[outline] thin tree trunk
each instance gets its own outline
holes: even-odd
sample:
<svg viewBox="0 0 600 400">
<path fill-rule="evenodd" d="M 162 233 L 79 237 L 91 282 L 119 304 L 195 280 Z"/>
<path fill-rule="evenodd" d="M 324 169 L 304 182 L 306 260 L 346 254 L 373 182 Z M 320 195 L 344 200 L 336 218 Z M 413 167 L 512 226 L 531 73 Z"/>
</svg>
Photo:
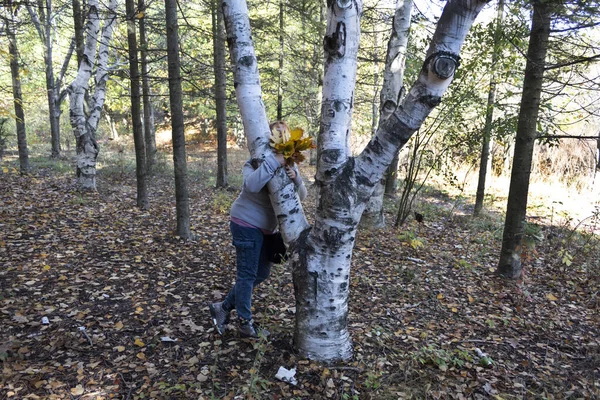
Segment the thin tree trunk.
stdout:
<svg viewBox="0 0 600 400">
<path fill-rule="evenodd" d="M 397 0 L 390 38 L 388 42 L 386 60 L 384 71 L 384 78 L 380 96 L 379 121 L 386 119 L 396 109 L 402 96 L 406 56 L 411 20 L 412 0 Z M 396 155 L 386 173 L 377 184 L 363 214 L 361 221 L 361 225 L 373 228 L 381 228 L 385 224 L 383 211 L 384 193 L 395 193 L 397 185 L 398 154 Z"/>
<path fill-rule="evenodd" d="M 90 0 L 88 6 L 89 11 L 86 32 L 87 32 L 84 52 L 76 78 L 67 89 L 70 96 L 70 119 L 76 141 L 78 186 L 83 190 L 96 190 L 96 161 L 99 151 L 99 146 L 95 137 L 96 130 L 100 119 L 105 97 L 108 74 L 107 66 L 109 45 L 116 20 L 116 0 L 110 0 L 106 17 L 104 21 L 98 53 L 98 62 L 95 66 L 100 20 L 97 0 Z M 89 82 L 94 66 L 97 70 L 95 78 L 95 90 L 91 102 L 90 113 L 87 117 L 84 110 L 85 97 L 89 86 Z"/>
<path fill-rule="evenodd" d="M 494 47 L 492 54 L 490 86 L 488 96 L 486 112 L 486 116 L 481 155 L 478 182 L 474 212 L 475 216 L 479 215 L 483 208 L 485 193 L 485 187 L 489 161 L 491 137 L 496 88 L 496 66 L 499 55 L 499 43 L 501 39 L 501 27 L 503 16 L 504 0 L 499 0 L 498 4 L 496 25 L 493 39 Z"/>
<path fill-rule="evenodd" d="M 278 64 L 279 68 L 278 73 L 278 85 L 277 108 L 277 120 L 283 120 L 283 76 L 284 54 L 284 5 L 283 0 L 279 0 L 279 57 Z"/>
<path fill-rule="evenodd" d="M 75 40 L 76 46 L 75 44 L 77 59 L 77 65 L 79 66 L 84 55 L 85 46 L 84 33 L 84 21 L 85 23 L 84 15 L 81 8 L 81 4 L 79 0 L 72 0 L 73 21 L 74 23 Z"/>
<path fill-rule="evenodd" d="M 228 187 L 227 154 L 227 135 L 226 112 L 226 70 L 225 65 L 226 61 L 225 36 L 225 29 L 222 11 L 217 0 L 213 1 L 213 29 L 214 51 L 215 85 L 216 117 L 217 139 L 217 174 L 216 187 L 223 188 Z"/>
<path fill-rule="evenodd" d="M 143 118 L 143 122 L 146 156 L 146 173 L 148 177 L 151 173 L 156 161 L 156 151 L 157 153 L 154 118 L 154 109 L 152 105 L 149 79 L 148 60 L 147 62 L 148 44 L 146 34 L 146 11 L 145 0 L 138 0 L 138 10 L 142 15 L 139 19 L 140 45 L 140 49 L 142 77 Z"/>
<path fill-rule="evenodd" d="M 165 0 L 165 5 L 168 63 L 169 87 L 169 93 L 171 113 L 174 170 L 176 194 L 176 204 L 177 222 L 176 235 L 186 240 L 191 237 L 190 226 L 189 196 L 187 182 L 187 165 L 184 130 L 183 105 L 180 66 L 177 9 L 177 0 Z"/>
<path fill-rule="evenodd" d="M 134 0 L 126 0 L 126 12 L 128 37 L 128 49 L 130 72 L 130 88 L 131 110 L 133 134 L 136 157 L 137 199 L 137 207 L 144 210 L 148 208 L 146 153 L 141 116 L 140 74 L 139 73 L 136 29 L 135 22 L 137 12 Z"/>
<path fill-rule="evenodd" d="M 525 230 L 527 204 L 529 183 L 536 132 L 544 70 L 545 61 L 548 48 L 551 18 L 551 12 L 550 5 L 543 1 L 537 0 L 533 2 L 533 16 L 529 42 L 520 111 L 518 121 L 508 200 L 503 236 L 502 247 L 497 272 L 504 277 L 515 279 L 520 277 L 522 269 L 521 257 L 522 247 L 522 240 Z"/>
<path fill-rule="evenodd" d="M 51 0 L 38 0 L 37 5 L 37 14 L 31 4 L 26 4 L 27 9 L 36 29 L 41 42 L 44 48 L 44 58 L 47 98 L 51 136 L 51 158 L 56 158 L 60 156 L 60 112 L 57 112 L 56 108 L 61 106 L 57 102 L 59 88 L 56 87 L 53 68 L 53 50 L 52 27 L 53 10 Z"/>
<path fill-rule="evenodd" d="M 16 25 L 12 11 L 9 11 L 10 15 L 10 19 L 6 21 L 6 31 L 9 43 L 10 66 L 12 78 L 13 100 L 15 112 L 15 117 L 20 170 L 21 175 L 29 172 L 29 163 L 26 133 L 25 117 L 23 107 L 23 102 L 21 84 L 18 47 L 16 37 Z"/>
</svg>

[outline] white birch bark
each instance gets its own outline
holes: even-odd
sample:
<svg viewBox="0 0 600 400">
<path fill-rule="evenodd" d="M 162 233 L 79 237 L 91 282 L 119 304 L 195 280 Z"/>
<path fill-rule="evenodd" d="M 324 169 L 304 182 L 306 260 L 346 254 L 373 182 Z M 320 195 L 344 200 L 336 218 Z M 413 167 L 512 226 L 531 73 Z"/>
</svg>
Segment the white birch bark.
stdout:
<svg viewBox="0 0 600 400">
<path fill-rule="evenodd" d="M 397 0 L 390 38 L 388 42 L 383 84 L 381 89 L 380 102 L 380 123 L 392 114 L 398 105 L 402 95 L 403 81 L 405 68 L 406 56 L 409 34 L 413 1 L 411 0 Z M 373 228 L 382 228 L 385 224 L 383 210 L 386 179 L 383 177 L 377 184 L 373 193 L 366 207 L 361 220 L 362 225 Z"/>
<path fill-rule="evenodd" d="M 258 67 L 253 45 L 246 2 L 238 0 L 225 0 L 222 4 L 231 59 L 234 65 L 234 86 L 249 150 L 252 157 L 262 159 L 272 151 L 269 145 L 270 134 L 269 123 L 262 97 Z M 295 240 L 303 231 L 309 227 L 293 183 L 287 176 L 283 169 L 279 169 L 276 175 L 268 184 L 271 201 L 278 219 L 281 232 L 285 242 L 289 243 Z"/>
<path fill-rule="evenodd" d="M 97 0 L 90 0 L 88 4 L 88 17 L 86 27 L 87 32 L 83 56 L 76 77 L 67 90 L 70 96 L 70 120 L 76 140 L 77 158 L 77 174 L 79 187 L 84 190 L 96 190 L 96 161 L 99 151 L 99 147 L 95 139 L 95 135 L 104 102 L 108 72 L 107 66 L 108 60 L 108 45 L 112 36 L 112 32 L 116 19 L 116 0 L 110 0 L 108 7 L 108 13 L 104 22 L 100 47 L 98 53 L 98 62 L 95 83 L 95 90 L 90 109 L 90 115 L 86 118 L 84 111 L 84 103 L 85 93 L 89 87 L 89 83 L 96 60 L 96 53 L 98 45 L 98 35 L 100 28 L 100 18 Z"/>
</svg>

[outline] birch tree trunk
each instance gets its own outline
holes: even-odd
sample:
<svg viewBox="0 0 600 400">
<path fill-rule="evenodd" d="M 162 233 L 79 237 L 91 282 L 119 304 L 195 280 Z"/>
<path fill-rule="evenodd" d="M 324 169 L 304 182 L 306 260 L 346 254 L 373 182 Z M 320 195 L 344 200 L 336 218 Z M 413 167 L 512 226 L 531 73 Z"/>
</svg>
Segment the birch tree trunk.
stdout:
<svg viewBox="0 0 600 400">
<path fill-rule="evenodd" d="M 352 103 L 356 72 L 356 59 L 360 32 L 359 23 L 362 7 L 361 0 L 336 0 L 328 2 L 328 24 L 324 41 L 325 63 L 322 115 L 316 183 L 319 189 L 318 204 L 313 229 L 308 228 L 302 209 L 285 175 L 281 170 L 269 184 L 269 190 L 284 238 L 290 245 L 296 303 L 296 319 L 294 343 L 301 355 L 321 361 L 332 361 L 349 358 L 352 354 L 352 346 L 347 324 L 351 258 L 357 227 L 366 203 L 393 157 L 419 127 L 430 112 L 440 101 L 458 66 L 460 48 L 473 21 L 485 3 L 474 0 L 452 0 L 448 2 L 440 19 L 419 78 L 401 105 L 395 109 L 391 116 L 381 123 L 376 134 L 359 157 L 351 158 L 348 143 L 352 111 Z M 260 156 L 271 150 L 268 145 L 268 124 L 261 96 L 260 82 L 251 37 L 246 5 L 243 0 L 225 0 L 223 6 L 232 60 L 235 65 L 235 87 L 250 151 L 253 156 Z"/>
<path fill-rule="evenodd" d="M 146 158 L 146 174 L 148 177 L 151 173 L 156 161 L 156 154 L 157 150 L 156 145 L 155 127 L 154 118 L 154 111 L 151 100 L 151 95 L 149 79 L 148 60 L 147 62 L 148 45 L 146 35 L 146 9 L 145 0 L 138 0 L 138 10 L 143 15 L 139 18 L 140 44 L 140 56 L 142 75 L 142 90 L 143 112 L 143 122 Z"/>
<path fill-rule="evenodd" d="M 85 19 L 82 12 L 80 0 L 72 0 L 72 7 L 74 27 L 75 39 L 75 45 L 77 60 L 77 66 L 79 67 L 84 54 L 85 45 L 84 36 L 84 23 Z"/>
<path fill-rule="evenodd" d="M 214 0 L 212 9 L 213 11 L 213 31 L 215 82 L 216 120 L 217 136 L 217 174 L 216 187 L 224 188 L 228 186 L 227 155 L 227 135 L 226 112 L 226 81 L 225 32 L 222 12 L 218 1 Z"/>
<path fill-rule="evenodd" d="M 86 27 L 87 32 L 84 51 L 76 78 L 67 89 L 70 99 L 70 120 L 76 140 L 78 186 L 83 190 L 96 190 L 96 160 L 99 152 L 99 148 L 95 136 L 98 123 L 100 119 L 105 97 L 106 85 L 108 78 L 108 55 L 109 45 L 116 19 L 116 0 L 110 0 L 103 26 L 99 48 L 98 45 L 98 37 L 100 22 L 100 18 L 97 0 L 90 0 L 88 4 L 89 9 Z M 91 101 L 90 114 L 86 117 L 84 110 L 85 95 L 89 87 L 89 81 L 94 67 L 97 68 L 95 79 L 95 90 Z M 96 51 L 98 47 L 98 61 L 96 66 Z"/>
<path fill-rule="evenodd" d="M 224 0 L 222 4 L 231 61 L 234 65 L 234 85 L 238 104 L 251 157 L 262 159 L 273 150 L 269 146 L 270 134 L 269 123 L 263 101 L 257 62 L 252 40 L 247 6 L 245 0 Z M 268 184 L 272 204 L 278 219 L 279 225 L 284 241 L 290 243 L 298 238 L 301 232 L 309 227 L 293 183 L 286 175 L 282 167 Z"/>
<path fill-rule="evenodd" d="M 493 115 L 495 104 L 496 84 L 496 67 L 499 54 L 499 43 L 501 39 L 501 25 L 503 16 L 504 0 L 499 0 L 498 4 L 496 25 L 493 38 L 494 48 L 492 55 L 490 84 L 487 103 L 486 114 L 479 172 L 474 211 L 475 216 L 479 215 L 483 208 L 485 193 L 486 178 L 488 171 Z"/>
<path fill-rule="evenodd" d="M 174 169 L 176 196 L 176 204 L 177 222 L 176 235 L 184 239 L 191 238 L 190 225 L 189 196 L 187 182 L 187 162 L 185 144 L 182 90 L 180 68 L 177 5 L 177 0 L 165 0 L 165 7 L 167 42 L 169 86 L 169 93 L 171 113 L 172 136 Z"/>
<path fill-rule="evenodd" d="M 388 43 L 383 83 L 380 96 L 380 122 L 387 118 L 397 107 L 401 98 L 401 92 L 403 88 L 403 80 L 405 67 L 407 47 L 411 22 L 412 0 L 397 0 L 395 12 L 392 24 L 392 31 Z M 397 178 L 397 172 L 398 156 L 396 155 L 386 173 L 376 186 L 363 214 L 361 222 L 366 227 L 379 228 L 385 225 L 383 212 L 384 196 L 388 185 L 395 187 L 395 182 Z"/>
<path fill-rule="evenodd" d="M 9 44 L 9 48 L 10 66 L 12 79 L 13 101 L 14 105 L 19 159 L 20 173 L 25 174 L 29 172 L 29 167 L 28 148 L 26 134 L 26 130 L 21 84 L 18 46 L 16 38 L 16 24 L 12 9 L 7 10 L 10 15 L 5 22 L 5 28 Z"/>
<path fill-rule="evenodd" d="M 535 0 L 533 4 L 533 14 L 521 100 L 514 153 L 502 244 L 497 273 L 507 278 L 516 279 L 520 277 L 522 269 L 521 256 L 521 247 L 525 229 L 528 192 L 534 146 L 537 134 L 536 129 L 543 80 L 545 61 L 548 48 L 551 20 L 551 6 L 542 0 Z"/>
<path fill-rule="evenodd" d="M 136 159 L 137 203 L 137 207 L 143 210 L 148 208 L 146 153 L 141 113 L 140 76 L 139 72 L 136 29 L 135 23 L 137 12 L 135 5 L 134 0 L 125 0 L 126 7 L 128 50 L 130 69 L 130 93 L 132 124 Z"/>
</svg>

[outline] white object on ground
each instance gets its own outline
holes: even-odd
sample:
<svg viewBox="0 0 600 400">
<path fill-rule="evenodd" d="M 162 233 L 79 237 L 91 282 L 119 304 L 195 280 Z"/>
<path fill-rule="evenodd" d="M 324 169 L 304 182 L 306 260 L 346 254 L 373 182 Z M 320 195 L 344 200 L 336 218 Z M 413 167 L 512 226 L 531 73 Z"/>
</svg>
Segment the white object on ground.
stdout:
<svg viewBox="0 0 600 400">
<path fill-rule="evenodd" d="M 276 378 L 284 382 L 285 382 L 289 383 L 293 385 L 297 385 L 297 381 L 295 377 L 296 372 L 296 368 L 291 368 L 293 369 L 289 370 L 282 366 L 280 366 L 278 371 L 274 378 Z"/>
</svg>

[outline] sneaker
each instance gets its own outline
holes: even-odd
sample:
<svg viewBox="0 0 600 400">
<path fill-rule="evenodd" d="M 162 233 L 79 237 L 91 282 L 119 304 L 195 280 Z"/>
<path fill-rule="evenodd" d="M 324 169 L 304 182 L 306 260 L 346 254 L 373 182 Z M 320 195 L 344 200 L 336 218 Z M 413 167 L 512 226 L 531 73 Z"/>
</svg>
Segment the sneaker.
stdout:
<svg viewBox="0 0 600 400">
<path fill-rule="evenodd" d="M 239 332 L 241 337 L 250 338 L 258 338 L 262 336 L 267 337 L 271 334 L 269 331 L 261 327 L 253 320 L 249 320 L 239 319 Z"/>
<path fill-rule="evenodd" d="M 209 308 L 213 323 L 218 333 L 222 335 L 224 334 L 226 325 L 230 322 L 230 313 L 223 308 L 223 302 L 215 303 L 209 304 Z"/>
</svg>

